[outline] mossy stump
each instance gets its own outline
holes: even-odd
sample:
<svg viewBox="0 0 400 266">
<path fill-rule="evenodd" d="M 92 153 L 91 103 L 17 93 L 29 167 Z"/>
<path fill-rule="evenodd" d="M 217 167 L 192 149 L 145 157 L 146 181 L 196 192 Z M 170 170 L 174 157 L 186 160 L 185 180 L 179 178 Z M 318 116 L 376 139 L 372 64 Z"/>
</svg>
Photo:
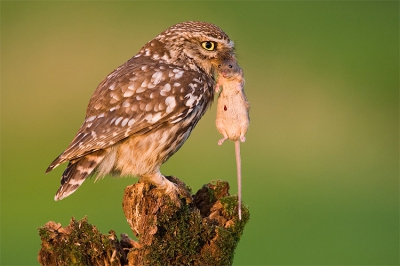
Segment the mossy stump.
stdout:
<svg viewBox="0 0 400 266">
<path fill-rule="evenodd" d="M 177 184 L 183 195 L 188 195 L 181 199 L 181 206 L 172 203 L 168 196 L 160 194 L 159 190 L 147 183 L 139 183 L 129 186 L 125 190 L 123 201 L 123 210 L 132 230 L 138 241 L 133 240 L 123 234 L 120 242 L 113 231 L 105 235 L 101 234 L 95 227 L 87 223 L 85 218 L 80 221 L 71 220 L 71 224 L 64 228 L 53 222 L 49 222 L 43 227 L 39 228 L 39 233 L 42 240 L 42 245 L 38 259 L 42 265 L 231 265 L 233 260 L 234 252 L 249 218 L 249 212 L 246 207 L 242 207 L 242 220 L 238 220 L 237 209 L 237 196 L 229 196 L 229 183 L 222 181 L 216 181 L 203 186 L 194 196 L 190 197 L 190 189 L 181 181 L 173 177 L 167 177 Z"/>
</svg>

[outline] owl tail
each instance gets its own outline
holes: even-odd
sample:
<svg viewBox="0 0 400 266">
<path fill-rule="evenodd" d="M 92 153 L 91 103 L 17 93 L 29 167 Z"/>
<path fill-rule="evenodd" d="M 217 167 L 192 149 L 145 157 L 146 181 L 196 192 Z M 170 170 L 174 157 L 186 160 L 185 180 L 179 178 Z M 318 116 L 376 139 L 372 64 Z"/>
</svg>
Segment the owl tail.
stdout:
<svg viewBox="0 0 400 266">
<path fill-rule="evenodd" d="M 53 200 L 57 201 L 62 199 L 70 195 L 78 189 L 85 180 L 93 171 L 96 167 L 104 158 L 107 153 L 103 150 L 99 150 L 92 153 L 88 154 L 81 158 L 74 160 L 70 161 L 68 165 L 61 178 L 61 185 L 56 194 Z"/>
</svg>

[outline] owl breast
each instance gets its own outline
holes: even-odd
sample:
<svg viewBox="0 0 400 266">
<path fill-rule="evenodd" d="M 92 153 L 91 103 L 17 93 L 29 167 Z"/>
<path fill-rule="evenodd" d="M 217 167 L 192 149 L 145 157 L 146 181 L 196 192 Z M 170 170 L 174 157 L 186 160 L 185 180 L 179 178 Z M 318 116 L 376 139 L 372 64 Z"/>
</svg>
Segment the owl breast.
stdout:
<svg viewBox="0 0 400 266">
<path fill-rule="evenodd" d="M 136 136 L 128 137 L 112 147 L 108 148 L 109 151 L 104 159 L 98 166 L 96 170 L 98 179 L 110 173 L 119 176 L 145 176 L 153 173 L 176 152 L 178 151 L 188 138 L 199 119 L 205 112 L 208 108 L 207 103 L 199 106 L 187 117 L 183 123 L 165 123 L 144 134 Z"/>
</svg>

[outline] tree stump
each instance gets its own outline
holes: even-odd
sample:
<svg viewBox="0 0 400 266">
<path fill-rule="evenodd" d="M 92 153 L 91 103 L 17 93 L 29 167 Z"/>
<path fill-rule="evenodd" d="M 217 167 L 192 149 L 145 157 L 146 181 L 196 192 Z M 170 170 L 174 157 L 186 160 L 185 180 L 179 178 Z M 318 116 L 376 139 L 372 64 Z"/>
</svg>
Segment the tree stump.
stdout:
<svg viewBox="0 0 400 266">
<path fill-rule="evenodd" d="M 39 253 L 38 260 L 41 265 L 231 265 L 233 260 L 234 252 L 249 218 L 249 212 L 246 207 L 242 207 L 242 220 L 238 219 L 237 196 L 229 196 L 229 183 L 222 181 L 216 181 L 203 186 L 193 197 L 186 196 L 181 199 L 181 206 L 176 206 L 168 196 L 160 194 L 157 188 L 147 183 L 137 183 L 126 188 L 123 199 L 123 209 L 128 222 L 138 241 L 134 241 L 122 233 L 120 242 L 113 231 L 103 235 L 92 225 L 88 224 L 85 218 L 78 222 L 72 217 L 70 224 L 64 228 L 59 224 L 51 221 L 38 230 L 42 241 L 42 247 Z M 181 181 L 173 177 L 167 178 L 177 184 L 183 195 L 190 195 L 190 189 Z"/>
</svg>

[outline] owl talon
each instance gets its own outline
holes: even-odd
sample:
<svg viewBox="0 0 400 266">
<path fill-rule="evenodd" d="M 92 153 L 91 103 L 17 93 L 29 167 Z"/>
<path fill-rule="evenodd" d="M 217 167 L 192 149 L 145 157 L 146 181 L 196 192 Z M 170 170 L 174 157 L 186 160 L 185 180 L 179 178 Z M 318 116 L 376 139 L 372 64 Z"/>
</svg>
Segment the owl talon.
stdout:
<svg viewBox="0 0 400 266">
<path fill-rule="evenodd" d="M 171 186 L 167 189 L 166 189 L 164 193 L 169 196 L 172 202 L 178 207 L 182 207 L 182 199 L 185 199 L 187 204 L 191 203 L 192 201 L 192 197 L 189 191 L 179 185 L 169 181 Z"/>
<path fill-rule="evenodd" d="M 173 203 L 180 208 L 182 205 L 182 199 L 185 199 L 187 204 L 193 201 L 190 192 L 186 188 L 184 183 L 177 179 L 173 177 L 164 177 L 160 172 L 150 177 L 148 175 L 145 179 L 153 184 L 157 187 L 160 192 L 160 196 L 164 195 L 168 195 Z M 171 179 L 177 183 L 170 181 Z"/>
<path fill-rule="evenodd" d="M 177 186 L 173 183 L 170 181 L 168 181 L 168 187 L 164 189 L 163 194 L 165 194 L 169 196 L 171 200 L 176 206 L 180 208 L 182 205 L 182 203 L 179 197 L 179 190 Z"/>
</svg>

